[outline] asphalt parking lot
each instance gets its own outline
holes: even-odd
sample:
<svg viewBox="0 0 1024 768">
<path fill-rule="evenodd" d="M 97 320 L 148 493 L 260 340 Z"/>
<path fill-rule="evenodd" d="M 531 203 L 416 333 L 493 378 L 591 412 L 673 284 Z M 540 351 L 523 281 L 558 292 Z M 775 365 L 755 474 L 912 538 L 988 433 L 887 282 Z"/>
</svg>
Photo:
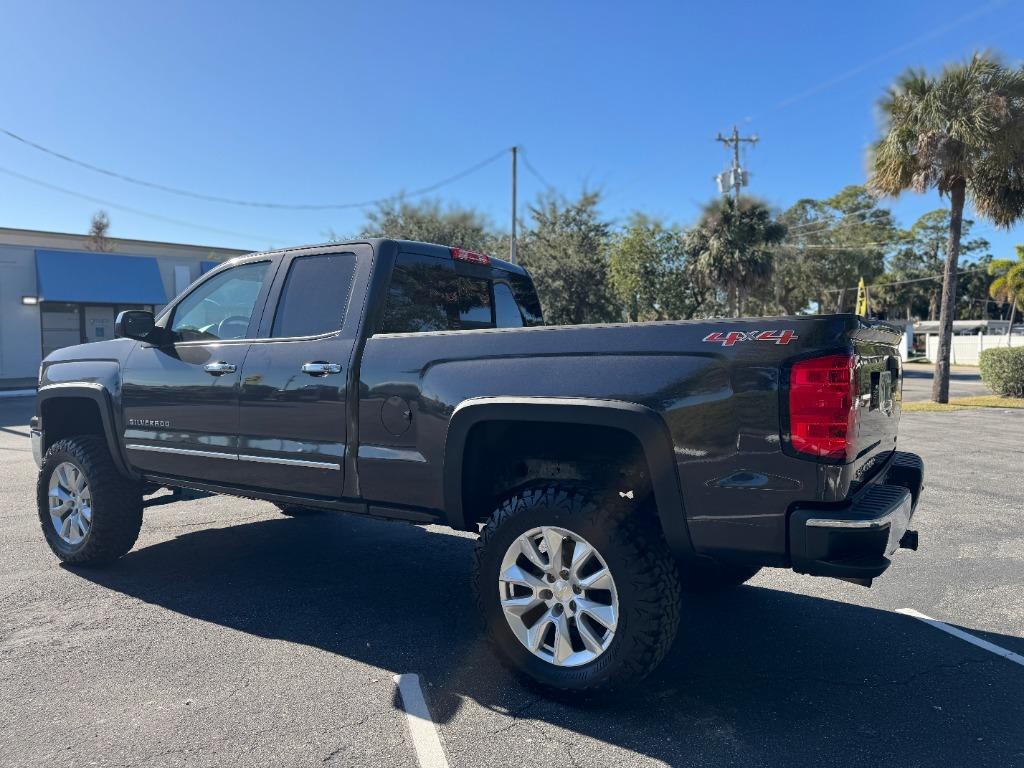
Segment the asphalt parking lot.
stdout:
<svg viewBox="0 0 1024 768">
<path fill-rule="evenodd" d="M 909 363 L 904 365 L 903 392 L 904 400 L 910 402 L 931 400 L 934 366 L 930 363 Z M 954 366 L 950 373 L 950 397 L 956 398 L 992 394 L 982 381 L 977 368 L 962 366 Z"/>
<path fill-rule="evenodd" d="M 43 542 L 33 508 L 35 473 L 26 430 L 31 400 L 0 400 L 0 766 L 209 766 L 418 765 L 392 675 L 417 672 L 451 766 L 701 766 L 1024 765 L 1024 666 L 896 611 L 917 610 L 1016 654 L 1024 654 L 1024 528 L 1020 474 L 1024 411 L 978 410 L 904 415 L 901 445 L 926 457 L 927 486 L 914 526 L 921 531 L 921 551 L 898 554 L 892 568 L 872 589 L 770 569 L 724 597 L 687 601 L 679 640 L 665 665 L 638 692 L 582 707 L 539 699 L 497 667 L 481 641 L 468 588 L 471 537 L 440 529 L 332 515 L 286 519 L 267 503 L 217 497 L 151 509 L 134 552 L 104 570 L 60 567 Z"/>
</svg>

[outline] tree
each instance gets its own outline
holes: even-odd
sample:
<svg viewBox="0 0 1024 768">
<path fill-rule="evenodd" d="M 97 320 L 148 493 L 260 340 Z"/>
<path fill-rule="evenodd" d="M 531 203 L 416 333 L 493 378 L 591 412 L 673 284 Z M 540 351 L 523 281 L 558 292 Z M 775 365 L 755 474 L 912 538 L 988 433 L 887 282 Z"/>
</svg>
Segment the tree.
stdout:
<svg viewBox="0 0 1024 768">
<path fill-rule="evenodd" d="M 553 324 L 573 324 L 620 321 L 622 314 L 615 300 L 608 276 L 611 224 L 601 218 L 598 209 L 599 193 L 584 191 L 578 200 L 570 201 L 552 193 L 543 194 L 530 209 L 531 222 L 518 243 L 518 251 L 522 265 L 530 271 L 538 291 L 546 321 Z"/>
<path fill-rule="evenodd" d="M 109 230 L 110 224 L 109 215 L 102 209 L 93 214 L 88 235 L 89 241 L 86 245 L 86 249 L 95 251 L 106 252 L 113 250 L 113 246 L 107 235 Z"/>
<path fill-rule="evenodd" d="M 484 215 L 473 209 L 450 205 L 444 208 L 440 200 L 430 199 L 414 202 L 399 198 L 379 205 L 367 213 L 361 236 L 413 240 L 469 249 L 494 254 L 499 238 L 492 230 L 490 223 Z"/>
<path fill-rule="evenodd" d="M 714 201 L 706 206 L 697 226 L 686 234 L 686 245 L 696 273 L 705 287 L 724 290 L 731 315 L 738 316 L 745 311 L 748 296 L 759 283 L 766 283 L 773 270 L 773 247 L 785 238 L 786 226 L 777 221 L 764 203 L 752 198 L 735 199 L 726 197 Z"/>
<path fill-rule="evenodd" d="M 988 273 L 995 277 L 989 288 L 992 298 L 1002 303 L 1010 303 L 1009 325 L 1007 331 L 1007 337 L 1012 331 L 1016 309 L 1024 298 L 1024 246 L 1017 244 L 1016 249 L 1017 260 L 1003 259 L 994 260 L 989 264 Z"/>
<path fill-rule="evenodd" d="M 774 302 L 785 314 L 794 314 L 815 303 L 819 312 L 829 312 L 845 303 L 847 289 L 857 284 L 861 277 L 870 282 L 883 273 L 886 255 L 900 236 L 890 210 L 878 206 L 878 200 L 862 186 L 848 186 L 832 197 L 824 200 L 801 199 L 779 217 L 788 228 L 785 243 L 775 251 Z"/>
<path fill-rule="evenodd" d="M 967 63 L 947 67 L 938 77 L 912 70 L 903 75 L 880 103 L 883 119 L 883 136 L 873 145 L 869 157 L 869 187 L 878 194 L 896 196 L 909 189 L 920 193 L 932 188 L 949 197 L 951 210 L 940 313 L 939 353 L 936 362 L 932 399 L 941 403 L 948 402 L 950 352 L 963 214 L 968 197 L 977 213 L 1001 227 L 1009 227 L 1024 214 L 1024 74 L 1023 70 L 1006 68 L 989 54 L 975 54 Z"/>
<path fill-rule="evenodd" d="M 702 302 L 700 292 L 691 280 L 687 267 L 683 232 L 637 212 L 630 217 L 624 230 L 615 236 L 612 243 L 609 270 L 610 285 L 622 308 L 626 320 L 633 322 L 655 320 L 690 318 Z"/>
<path fill-rule="evenodd" d="M 950 210 L 938 209 L 922 215 L 908 230 L 900 233 L 895 251 L 888 261 L 888 272 L 878 285 L 872 287 L 872 297 L 889 316 L 935 320 L 940 316 L 942 279 L 934 279 L 936 275 L 942 276 L 948 242 Z M 977 308 L 978 286 L 972 275 L 958 281 L 954 316 L 969 317 Z M 961 230 L 960 259 L 980 258 L 984 262 L 989 244 L 984 238 L 971 238 L 970 231 L 974 223 L 971 219 L 963 219 Z"/>
</svg>

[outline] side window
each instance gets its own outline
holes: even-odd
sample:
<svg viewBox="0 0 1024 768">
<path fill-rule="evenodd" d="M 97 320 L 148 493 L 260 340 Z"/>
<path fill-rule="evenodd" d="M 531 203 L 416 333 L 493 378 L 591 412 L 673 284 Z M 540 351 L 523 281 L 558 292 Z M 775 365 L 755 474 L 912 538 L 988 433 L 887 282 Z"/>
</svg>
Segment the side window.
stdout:
<svg viewBox="0 0 1024 768">
<path fill-rule="evenodd" d="M 227 270 L 204 282 L 185 297 L 175 308 L 170 329 L 177 333 L 180 341 L 244 339 L 270 264 L 269 260 L 241 265 Z"/>
<path fill-rule="evenodd" d="M 389 288 L 383 319 L 377 333 L 409 333 L 448 330 L 468 330 L 498 327 L 520 327 L 527 323 L 516 299 L 515 288 L 505 283 L 493 283 L 489 278 L 457 273 L 451 262 L 440 258 L 402 254 L 397 260 Z M 527 290 L 532 290 L 527 280 Z"/>
<path fill-rule="evenodd" d="M 524 321 L 511 289 L 507 283 L 494 282 L 494 301 L 497 327 L 502 328 L 523 327 Z"/>
<path fill-rule="evenodd" d="M 450 264 L 441 259 L 426 257 L 399 256 L 393 272 L 383 319 L 379 331 L 381 333 L 406 333 L 445 330 L 450 328 L 450 310 L 457 292 L 454 272 Z"/>
<path fill-rule="evenodd" d="M 520 310 L 526 326 L 538 326 L 544 324 L 541 307 L 535 287 L 529 278 L 518 274 L 510 274 L 508 278 L 511 284 L 513 293 Z"/>
<path fill-rule="evenodd" d="M 271 335 L 278 338 L 283 337 L 313 336 L 339 330 L 342 325 L 347 308 L 355 266 L 355 258 L 351 253 L 297 257 L 292 262 L 277 307 Z"/>
<path fill-rule="evenodd" d="M 491 303 L 491 281 L 484 279 L 459 276 L 457 280 L 457 329 L 469 329 L 490 328 L 494 327 L 494 322 Z"/>
</svg>

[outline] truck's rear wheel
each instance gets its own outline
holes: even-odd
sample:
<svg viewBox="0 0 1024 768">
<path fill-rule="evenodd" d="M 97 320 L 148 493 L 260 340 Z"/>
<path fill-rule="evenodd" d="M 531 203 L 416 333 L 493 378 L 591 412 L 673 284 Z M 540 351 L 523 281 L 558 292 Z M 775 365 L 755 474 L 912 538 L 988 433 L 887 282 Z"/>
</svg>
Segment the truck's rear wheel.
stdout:
<svg viewBox="0 0 1024 768">
<path fill-rule="evenodd" d="M 142 520 L 142 493 L 139 485 L 119 473 L 114 465 L 105 442 L 97 437 L 79 436 L 60 440 L 50 447 L 43 460 L 37 484 L 37 500 L 38 514 L 45 538 L 52 551 L 63 561 L 78 564 L 95 564 L 114 560 L 129 551 L 137 540 Z"/>
<path fill-rule="evenodd" d="M 680 589 L 676 565 L 651 515 L 621 504 L 618 499 L 578 486 L 548 484 L 520 491 L 505 500 L 484 528 L 474 558 L 476 596 L 488 637 L 501 659 L 510 667 L 546 689 L 577 692 L 607 690 L 642 679 L 660 663 L 674 640 L 679 621 Z"/>
</svg>

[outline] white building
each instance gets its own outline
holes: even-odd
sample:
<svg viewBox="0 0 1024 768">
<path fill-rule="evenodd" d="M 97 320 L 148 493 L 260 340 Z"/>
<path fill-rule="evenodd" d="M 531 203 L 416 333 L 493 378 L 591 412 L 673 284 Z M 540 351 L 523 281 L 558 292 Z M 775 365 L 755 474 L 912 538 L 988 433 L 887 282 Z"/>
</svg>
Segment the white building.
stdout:
<svg viewBox="0 0 1024 768">
<path fill-rule="evenodd" d="M 246 252 L 240 250 L 139 240 L 108 238 L 111 251 L 103 253 L 89 250 L 90 238 L 84 235 L 0 228 L 0 390 L 34 386 L 40 361 L 49 351 L 69 345 L 112 338 L 115 315 L 124 308 L 145 308 L 157 311 L 213 265 Z"/>
</svg>

